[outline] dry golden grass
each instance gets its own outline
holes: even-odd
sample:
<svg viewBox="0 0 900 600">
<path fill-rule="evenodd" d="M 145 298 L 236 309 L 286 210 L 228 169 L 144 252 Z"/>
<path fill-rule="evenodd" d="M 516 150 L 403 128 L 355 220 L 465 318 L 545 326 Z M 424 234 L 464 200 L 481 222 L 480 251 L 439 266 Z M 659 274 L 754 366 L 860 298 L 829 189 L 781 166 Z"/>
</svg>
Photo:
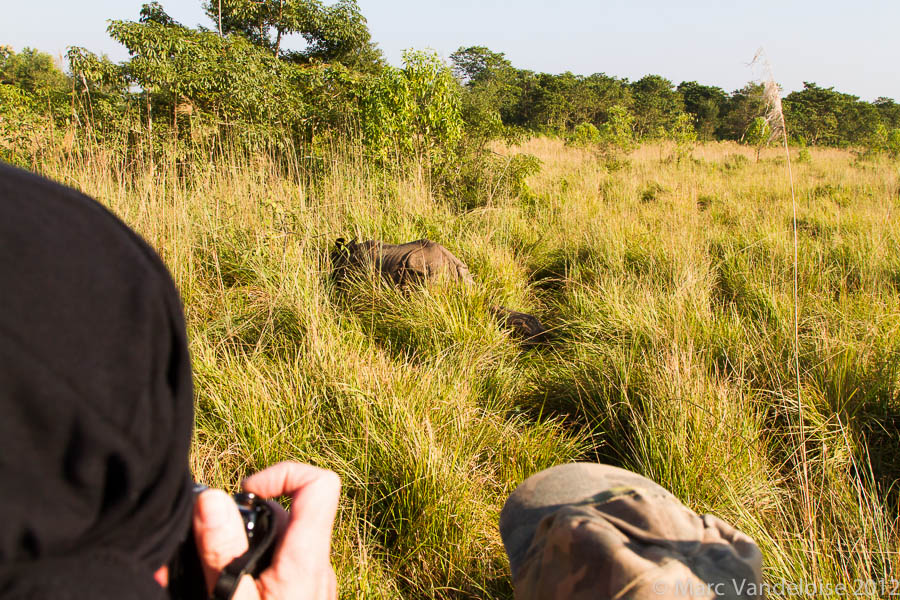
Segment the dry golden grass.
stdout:
<svg viewBox="0 0 900 600">
<path fill-rule="evenodd" d="M 897 479 L 900 469 L 900 232 L 897 225 L 900 185 L 896 163 L 858 161 L 847 151 L 811 149 L 811 161 L 795 165 L 799 231 L 800 364 L 808 481 L 802 490 L 797 398 L 793 375 L 793 258 L 790 195 L 783 159 L 777 150 L 755 151 L 733 143 L 699 144 L 690 160 L 674 161 L 668 145 L 647 145 L 630 154 L 629 164 L 611 173 L 590 152 L 538 137 L 515 149 L 537 155 L 544 164 L 524 195 L 461 212 L 433 195 L 423 173 L 393 174 L 369 167 L 351 146 L 335 146 L 320 154 L 321 168 L 237 153 L 214 164 L 128 166 L 114 162 L 110 153 L 60 154 L 40 166 L 47 174 L 97 197 L 154 244 L 172 269 L 184 297 L 196 377 L 198 417 L 193 463 L 199 478 L 232 487 L 244 473 L 279 459 L 305 460 L 337 470 L 345 489 L 334 547 L 343 598 L 491 598 L 512 596 L 495 520 L 507 494 L 525 477 L 547 466 L 574 459 L 610 461 L 653 477 L 697 511 L 717 513 L 756 538 L 765 552 L 767 581 L 834 583 L 897 578 Z M 428 236 L 466 260 L 480 284 L 474 291 L 444 284 L 403 294 L 371 279 L 340 292 L 327 278 L 329 245 L 339 236 L 404 241 Z M 524 352 L 494 323 L 486 307 L 493 302 L 534 312 L 559 334 L 552 350 Z M 800 517 L 803 494 L 812 499 L 813 524 Z"/>
</svg>

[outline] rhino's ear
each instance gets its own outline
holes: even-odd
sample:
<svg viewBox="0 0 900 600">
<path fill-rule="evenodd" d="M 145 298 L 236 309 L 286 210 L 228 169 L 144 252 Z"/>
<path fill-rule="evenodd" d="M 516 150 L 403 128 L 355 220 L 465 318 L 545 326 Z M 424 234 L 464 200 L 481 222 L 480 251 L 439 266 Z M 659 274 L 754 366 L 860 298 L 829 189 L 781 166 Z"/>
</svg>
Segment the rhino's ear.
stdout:
<svg viewBox="0 0 900 600">
<path fill-rule="evenodd" d="M 348 244 L 344 238 L 339 238 L 336 242 L 337 251 L 347 260 L 349 260 L 354 252 L 353 248 L 355 245 L 353 241 Z"/>
</svg>

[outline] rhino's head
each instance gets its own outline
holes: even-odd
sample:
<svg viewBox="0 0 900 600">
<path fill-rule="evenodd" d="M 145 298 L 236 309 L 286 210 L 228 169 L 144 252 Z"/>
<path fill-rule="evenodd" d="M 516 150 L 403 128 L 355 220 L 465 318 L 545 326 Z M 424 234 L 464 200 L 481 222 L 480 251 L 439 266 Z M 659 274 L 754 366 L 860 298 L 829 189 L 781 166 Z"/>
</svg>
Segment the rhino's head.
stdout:
<svg viewBox="0 0 900 600">
<path fill-rule="evenodd" d="M 343 238 L 338 238 L 335 242 L 334 248 L 330 254 L 330 258 L 332 275 L 336 281 L 343 279 L 348 269 L 353 263 L 354 248 L 357 244 L 354 242 L 348 242 Z"/>
</svg>

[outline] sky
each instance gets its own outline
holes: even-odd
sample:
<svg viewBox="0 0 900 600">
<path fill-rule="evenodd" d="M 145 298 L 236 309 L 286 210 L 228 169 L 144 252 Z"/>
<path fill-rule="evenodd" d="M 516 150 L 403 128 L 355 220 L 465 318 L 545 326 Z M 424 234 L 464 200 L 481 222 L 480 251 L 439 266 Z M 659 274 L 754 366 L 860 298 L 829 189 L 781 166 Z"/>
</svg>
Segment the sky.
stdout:
<svg viewBox="0 0 900 600">
<path fill-rule="evenodd" d="M 587 75 L 597 72 L 635 80 L 647 74 L 659 74 L 676 83 L 694 80 L 733 91 L 761 75 L 747 66 L 760 46 L 765 49 L 776 79 L 786 92 L 801 89 L 805 80 L 871 101 L 882 95 L 900 101 L 900 0 L 557 0 L 552 2 L 537 0 L 357 0 L 373 37 L 391 64 L 400 65 L 404 48 L 432 49 L 445 58 L 461 46 L 481 45 L 505 54 L 515 67 L 552 73 L 570 72 Z M 0 42 L 20 50 L 27 45 L 55 55 L 63 55 L 67 46 L 80 45 L 118 61 L 127 59 L 127 51 L 106 35 L 107 19 L 137 19 L 142 0 L 37 0 L 25 1 L 4 0 L 0 16 Z M 169 15 L 187 26 L 213 25 L 203 13 L 200 0 L 160 0 Z M 302 38 L 292 44 L 302 48 Z"/>
</svg>

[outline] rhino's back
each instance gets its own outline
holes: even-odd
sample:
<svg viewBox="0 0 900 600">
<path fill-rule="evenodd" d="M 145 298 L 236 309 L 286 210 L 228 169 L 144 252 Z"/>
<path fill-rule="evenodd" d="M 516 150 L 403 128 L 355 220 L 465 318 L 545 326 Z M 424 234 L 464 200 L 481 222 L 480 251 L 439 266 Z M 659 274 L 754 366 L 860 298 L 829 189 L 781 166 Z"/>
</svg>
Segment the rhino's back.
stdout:
<svg viewBox="0 0 900 600">
<path fill-rule="evenodd" d="M 380 267 L 383 273 L 398 282 L 403 283 L 411 279 L 431 279 L 447 273 L 451 278 L 465 281 L 471 283 L 473 279 L 466 265 L 440 244 L 426 239 L 422 239 L 398 245 L 384 244 L 379 248 L 380 258 Z"/>
</svg>

